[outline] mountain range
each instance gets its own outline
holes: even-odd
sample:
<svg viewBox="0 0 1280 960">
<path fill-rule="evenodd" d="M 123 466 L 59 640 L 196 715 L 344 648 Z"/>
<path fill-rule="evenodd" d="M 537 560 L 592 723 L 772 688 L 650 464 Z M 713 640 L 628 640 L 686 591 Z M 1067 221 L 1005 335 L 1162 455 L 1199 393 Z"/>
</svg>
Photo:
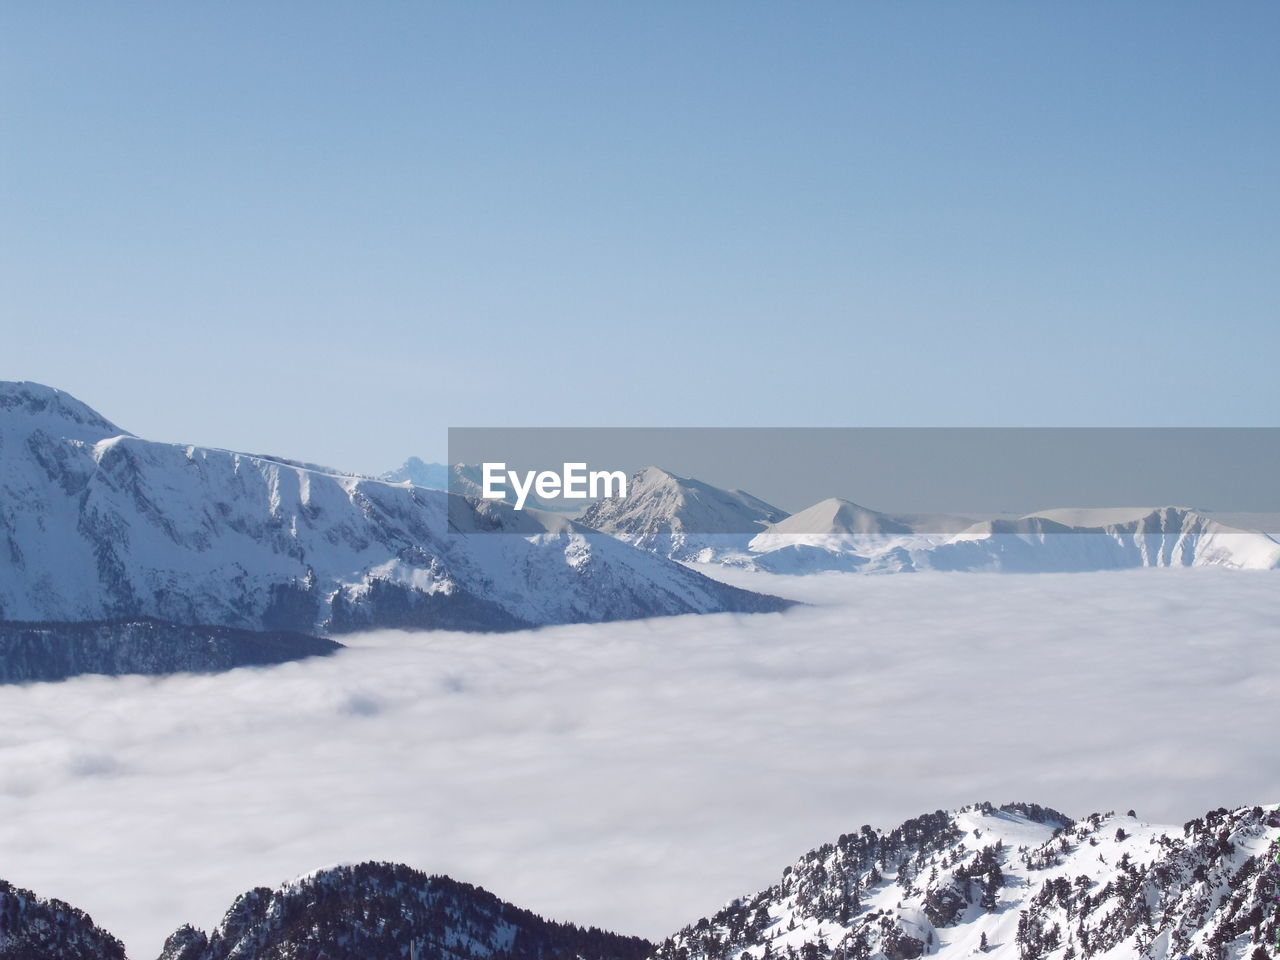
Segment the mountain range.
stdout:
<svg viewBox="0 0 1280 960">
<path fill-rule="evenodd" d="M 924 570 L 1023 572 L 1076 572 L 1162 566 L 1216 566 L 1239 569 L 1273 569 L 1280 565 L 1280 542 L 1265 533 L 1234 527 L 1201 512 L 1178 506 L 1089 509 L 1047 509 L 1020 517 L 977 519 L 957 516 L 885 514 L 842 498 L 830 498 L 791 515 L 739 490 L 720 490 L 703 482 L 652 467 L 635 473 L 625 498 L 597 501 L 580 518 L 581 523 L 640 547 L 678 560 L 751 568 L 785 575 L 829 571 L 898 572 Z"/>
<path fill-rule="evenodd" d="M 733 587 L 710 577 L 722 565 L 793 574 L 839 570 L 890 572 L 923 570 L 1080 571 L 1149 566 L 1213 566 L 1266 570 L 1280 565 L 1280 543 L 1266 534 L 1244 530 L 1183 507 L 1043 511 L 1018 518 L 917 517 L 885 514 L 842 499 L 829 499 L 792 515 L 756 497 L 650 467 L 633 476 L 626 498 L 597 501 L 578 518 L 431 489 L 430 483 L 475 484 L 475 467 L 448 468 L 412 460 L 385 480 L 353 475 L 285 458 L 140 439 L 62 391 L 32 383 L 0 383 L 0 615 L 0 682 L 66 677 L 78 673 L 222 669 L 332 651 L 332 636 L 373 628 L 492 630 L 694 613 L 778 611 L 790 603 Z"/>
<path fill-rule="evenodd" d="M 473 886 L 386 862 L 321 869 L 272 889 L 259 887 L 238 897 L 213 932 L 183 926 L 167 939 L 159 960 L 662 960 L 914 960 L 931 955 L 947 960 L 988 955 L 994 960 L 1268 960 L 1277 938 L 1277 850 L 1280 816 L 1261 807 L 1221 808 L 1178 827 L 1147 824 L 1135 815 L 1095 814 L 1078 821 L 1038 804 L 981 805 L 923 814 L 886 831 L 865 825 L 801 856 L 767 889 L 735 898 L 714 914 L 691 922 L 659 943 L 545 920 Z M 0 881 L 0 960 L 125 960 L 122 944 L 75 908 Z"/>
<path fill-rule="evenodd" d="M 835 496 L 791 514 L 740 489 L 724 489 L 653 466 L 634 472 L 625 498 L 601 499 L 586 507 L 577 522 L 642 549 L 688 564 L 724 565 L 790 575 L 838 571 L 877 573 L 922 571 L 1075 572 L 1167 566 L 1214 566 L 1238 569 L 1273 569 L 1280 565 L 1280 542 L 1266 532 L 1240 527 L 1193 509 L 1177 506 L 1083 509 L 1046 509 L 1018 517 L 978 518 L 952 515 L 884 513 Z M 388 477 L 409 477 L 413 482 L 449 484 L 450 468 L 412 458 Z M 453 467 L 455 485 L 479 493 L 476 467 Z"/>
<path fill-rule="evenodd" d="M 44 626 L 55 635 L 65 623 L 146 621 L 190 628 L 225 628 L 274 634 L 269 645 L 282 650 L 281 633 L 327 636 L 374 628 L 508 630 L 548 624 L 593 622 L 676 614 L 781 610 L 788 602 L 737 589 L 563 518 L 516 512 L 501 503 L 475 501 L 412 485 L 359 477 L 276 457 L 140 439 L 62 391 L 33 383 L 0 383 L 0 623 Z M 135 631 L 134 642 L 146 642 L 146 631 Z M 517 536 L 486 536 L 497 529 Z"/>
</svg>

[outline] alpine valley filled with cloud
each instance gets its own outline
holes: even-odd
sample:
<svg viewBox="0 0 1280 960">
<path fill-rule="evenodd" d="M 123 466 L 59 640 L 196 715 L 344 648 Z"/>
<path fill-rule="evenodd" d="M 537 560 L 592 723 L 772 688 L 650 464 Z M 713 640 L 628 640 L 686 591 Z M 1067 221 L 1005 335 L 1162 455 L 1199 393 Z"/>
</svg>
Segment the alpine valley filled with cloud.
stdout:
<svg viewBox="0 0 1280 960">
<path fill-rule="evenodd" d="M 0 3 L 0 960 L 1280 960 L 1280 176 L 1280 5 L 1273 0 L 1059 3 L 701 0 L 345 0 L 41 2 Z"/>
<path fill-rule="evenodd" d="M 1277 937 L 1270 852 L 1280 835 L 1273 772 L 1259 757 L 1259 733 L 1280 724 L 1280 542 L 1173 504 L 980 519 L 891 516 L 836 498 L 791 515 L 752 496 L 651 467 L 635 475 L 625 498 L 596 501 L 578 518 L 445 492 L 451 468 L 414 461 L 378 479 L 274 457 L 139 439 L 61 390 L 26 382 L 0 384 L 0 956 L 194 960 L 415 957 L 614 960 L 912 960 L 921 956 L 1255 960 Z"/>
</svg>

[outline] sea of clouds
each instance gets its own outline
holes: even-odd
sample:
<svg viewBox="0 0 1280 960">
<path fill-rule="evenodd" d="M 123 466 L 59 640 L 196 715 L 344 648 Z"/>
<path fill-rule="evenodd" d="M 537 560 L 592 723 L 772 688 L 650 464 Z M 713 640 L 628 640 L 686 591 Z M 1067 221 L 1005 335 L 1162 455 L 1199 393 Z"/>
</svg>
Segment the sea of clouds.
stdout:
<svg viewBox="0 0 1280 960">
<path fill-rule="evenodd" d="M 982 800 L 1040 802 L 1073 815 L 1133 807 L 1145 820 L 1178 823 L 1214 807 L 1280 801 L 1275 730 L 1280 728 L 1280 585 L 1276 574 L 1197 569 L 1063 575 L 926 574 L 876 577 L 829 575 L 797 579 L 738 573 L 736 582 L 809 602 L 784 614 L 697 616 L 497 635 L 386 632 L 349 638 L 351 649 L 331 658 L 215 676 L 94 678 L 0 689 L 0 877 L 85 908 L 143 960 L 156 956 L 164 937 L 182 922 L 212 927 L 236 894 L 335 862 L 385 858 L 466 880 L 549 917 L 658 937 L 776 879 L 798 854 L 866 823 L 887 827 L 917 813 Z"/>
</svg>

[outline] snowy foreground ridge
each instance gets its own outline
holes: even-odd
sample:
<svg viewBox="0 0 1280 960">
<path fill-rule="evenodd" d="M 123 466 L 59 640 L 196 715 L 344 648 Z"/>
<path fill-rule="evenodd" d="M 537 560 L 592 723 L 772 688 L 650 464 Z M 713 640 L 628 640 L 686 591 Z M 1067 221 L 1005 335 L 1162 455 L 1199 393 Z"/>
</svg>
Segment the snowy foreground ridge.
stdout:
<svg viewBox="0 0 1280 960">
<path fill-rule="evenodd" d="M 378 627 L 490 630 L 690 613 L 775 611 L 789 604 L 721 584 L 677 564 L 564 520 L 550 533 L 545 524 L 495 503 L 471 504 L 443 492 L 359 477 L 266 456 L 144 440 L 127 433 L 69 395 L 38 384 L 0 382 L 0 621 L 29 623 L 104 622 L 150 618 L 168 623 L 309 634 L 337 634 Z M 518 536 L 459 535 L 497 527 L 514 529 Z"/>
<path fill-rule="evenodd" d="M 240 895 L 211 934 L 184 925 L 168 938 L 159 960 L 395 960 L 418 957 L 463 960 L 913 960 L 925 956 L 1038 960 L 1105 957 L 1128 960 L 1264 960 L 1273 956 L 1277 933 L 1273 862 L 1280 819 L 1262 808 L 1220 809 L 1177 828 L 1149 825 L 1132 816 L 1094 815 L 1077 822 L 1035 804 L 983 805 L 923 815 L 885 832 L 866 826 L 802 857 L 765 891 L 734 900 L 718 913 L 690 924 L 656 946 L 641 939 L 545 920 L 477 888 L 395 864 L 371 863 L 318 870 L 274 889 L 259 888 Z M 47 956 L 72 960 L 125 960 L 124 947 L 81 911 L 0 882 L 0 960 Z"/>
<path fill-rule="evenodd" d="M 806 855 L 786 870 L 777 885 L 735 901 L 714 916 L 688 926 L 660 946 L 656 960 L 780 957 L 909 960 L 922 956 L 963 957 L 985 954 L 1004 960 L 1064 960 L 1093 957 L 1217 960 L 1275 955 L 1276 915 L 1271 858 L 1280 820 L 1260 807 L 1212 812 L 1179 828 L 1146 824 L 1132 816 L 1094 815 L 1076 823 L 1052 810 L 1022 803 L 996 808 L 986 803 L 948 814 L 941 811 L 912 819 L 886 834 L 864 827 Z"/>
</svg>

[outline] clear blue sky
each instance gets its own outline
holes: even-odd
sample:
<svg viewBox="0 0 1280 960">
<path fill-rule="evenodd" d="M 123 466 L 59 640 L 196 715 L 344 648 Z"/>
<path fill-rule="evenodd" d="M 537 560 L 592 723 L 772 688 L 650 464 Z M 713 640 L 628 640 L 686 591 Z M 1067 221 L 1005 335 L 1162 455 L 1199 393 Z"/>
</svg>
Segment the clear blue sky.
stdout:
<svg viewBox="0 0 1280 960">
<path fill-rule="evenodd" d="M 375 472 L 413 455 L 442 456 L 447 425 L 1277 425 L 1280 392 L 1280 3 L 1133 3 L 408 3 L 7 3 L 0 14 L 0 379 L 35 379 L 71 391 L 125 427 L 148 437 L 266 451 Z"/>
</svg>

